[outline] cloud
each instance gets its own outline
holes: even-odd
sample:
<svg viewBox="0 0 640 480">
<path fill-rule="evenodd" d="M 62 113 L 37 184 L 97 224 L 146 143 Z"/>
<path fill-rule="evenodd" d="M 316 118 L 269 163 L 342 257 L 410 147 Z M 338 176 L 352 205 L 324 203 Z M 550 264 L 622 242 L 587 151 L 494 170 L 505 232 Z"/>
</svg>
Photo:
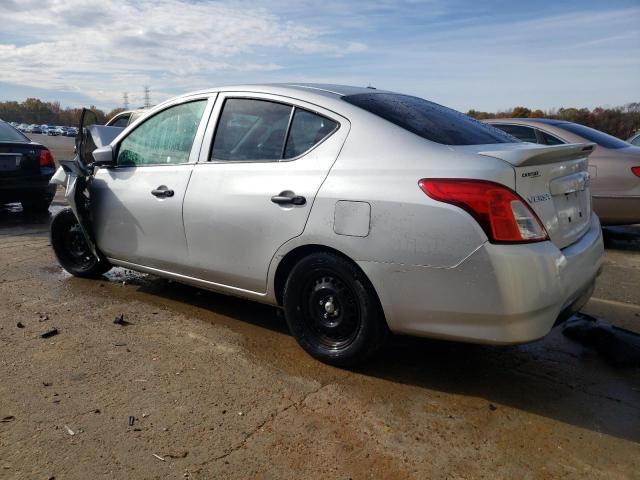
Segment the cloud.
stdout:
<svg viewBox="0 0 640 480">
<path fill-rule="evenodd" d="M 501 0 L 379 0 L 364 2 L 330 0 L 69 0 L 0 0 L 0 56 L 2 64 L 0 99 L 14 99 L 30 86 L 34 92 L 51 91 L 49 99 L 71 98 L 74 91 L 79 103 L 88 97 L 104 109 L 120 105 L 123 91 L 127 91 L 132 105 L 141 104 L 143 85 L 150 85 L 154 102 L 191 90 L 227 84 L 288 81 L 372 85 L 422 96 L 462 110 L 473 108 L 491 110 L 523 104 L 544 108 L 565 105 L 589 106 L 637 101 L 640 64 L 632 53 L 640 41 L 640 8 L 635 0 L 609 0 L 606 5 L 596 0 L 561 2 L 505 2 Z"/>
<path fill-rule="evenodd" d="M 106 103 L 118 103 L 122 92 L 134 86 L 140 91 L 145 84 L 153 84 L 156 96 L 173 93 L 177 84 L 199 89 L 212 83 L 207 77 L 220 77 L 220 72 L 272 72 L 282 68 L 277 59 L 299 54 L 323 56 L 341 56 L 363 51 L 367 47 L 361 42 L 349 41 L 339 42 L 331 38 L 322 28 L 284 19 L 265 8 L 244 8 L 241 4 L 225 3 L 206 0 L 195 3 L 184 0 L 140 0 L 136 2 L 92 0 L 45 0 L 34 2 L 23 0 L 2 5 L 3 31 L 0 40 L 0 56 L 3 60 L 3 78 L 5 82 L 41 87 L 44 80 L 50 89 L 80 89 Z"/>
</svg>

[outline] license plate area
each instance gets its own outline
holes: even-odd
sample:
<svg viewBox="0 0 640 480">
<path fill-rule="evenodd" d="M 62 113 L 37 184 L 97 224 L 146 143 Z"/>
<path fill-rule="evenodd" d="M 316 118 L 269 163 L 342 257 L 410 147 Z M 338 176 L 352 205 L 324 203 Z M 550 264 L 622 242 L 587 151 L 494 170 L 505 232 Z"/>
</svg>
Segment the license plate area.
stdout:
<svg viewBox="0 0 640 480">
<path fill-rule="evenodd" d="M 4 154 L 0 153 L 0 172 L 15 171 L 19 169 L 21 161 L 22 155 L 18 154 Z"/>
<path fill-rule="evenodd" d="M 559 224 L 571 228 L 576 226 L 585 224 L 590 218 L 590 203 L 588 195 L 588 190 L 576 191 L 564 194 L 553 195 L 553 199 L 557 214 Z"/>
</svg>

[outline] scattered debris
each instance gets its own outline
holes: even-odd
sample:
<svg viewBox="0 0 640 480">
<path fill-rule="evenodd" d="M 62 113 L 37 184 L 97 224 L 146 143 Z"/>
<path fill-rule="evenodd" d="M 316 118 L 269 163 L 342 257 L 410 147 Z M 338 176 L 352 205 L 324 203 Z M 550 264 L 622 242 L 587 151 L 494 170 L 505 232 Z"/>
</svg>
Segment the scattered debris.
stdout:
<svg viewBox="0 0 640 480">
<path fill-rule="evenodd" d="M 11 415 L 7 416 L 6 416 L 1 419 L 0 422 L 4 423 L 8 423 L 13 421 L 15 420 L 15 416 Z"/>
<path fill-rule="evenodd" d="M 128 419 L 128 424 L 129 426 L 133 426 L 135 422 L 135 417 L 133 416 L 129 416 Z"/>
<path fill-rule="evenodd" d="M 493 411 L 497 410 L 497 406 L 491 403 L 489 404 L 489 408 L 492 412 Z"/>
<path fill-rule="evenodd" d="M 166 460 L 162 457 L 154 453 L 155 454 L 152 454 L 154 457 L 162 461 L 164 461 Z"/>
<path fill-rule="evenodd" d="M 19 327 L 20 329 L 25 328 L 24 324 L 23 323 L 19 321 L 19 323 L 18 321 L 16 325 L 18 329 Z"/>
<path fill-rule="evenodd" d="M 172 458 L 176 459 L 181 458 L 185 458 L 188 456 L 189 452 L 187 451 L 181 451 L 183 452 L 175 453 L 169 453 L 163 454 L 165 459 L 168 458 Z"/>
<path fill-rule="evenodd" d="M 563 329 L 563 334 L 573 340 L 593 348 L 601 354 L 614 365 L 620 367 L 640 367 L 640 335 L 628 330 L 614 326 L 607 322 L 584 314 L 577 314 L 567 321 Z"/>
<path fill-rule="evenodd" d="M 45 339 L 48 338 L 58 335 L 59 332 L 57 328 L 53 328 L 53 329 L 47 331 L 41 334 L 40 337 Z"/>
<path fill-rule="evenodd" d="M 132 325 L 132 324 L 124 319 L 124 314 L 120 314 L 120 315 L 116 317 L 113 321 L 113 323 L 118 325 L 123 326 Z"/>
<path fill-rule="evenodd" d="M 64 427 L 68 434 L 72 436 L 76 435 L 76 431 L 75 433 L 69 426 L 65 425 L 64 426 Z"/>
</svg>

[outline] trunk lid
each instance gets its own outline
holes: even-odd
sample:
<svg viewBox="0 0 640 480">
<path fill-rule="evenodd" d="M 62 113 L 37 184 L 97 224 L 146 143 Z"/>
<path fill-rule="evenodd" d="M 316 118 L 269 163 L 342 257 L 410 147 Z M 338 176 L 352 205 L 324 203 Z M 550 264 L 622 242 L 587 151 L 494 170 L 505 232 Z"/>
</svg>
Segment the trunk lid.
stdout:
<svg viewBox="0 0 640 480">
<path fill-rule="evenodd" d="M 35 144 L 23 142 L 0 142 L 0 178 L 15 178 L 27 175 L 39 174 L 39 153 L 40 147 Z"/>
<path fill-rule="evenodd" d="M 559 248 L 565 248 L 580 239 L 591 226 L 591 206 L 590 179 L 588 171 L 588 158 L 595 148 L 595 144 L 590 143 L 547 146 L 525 143 L 519 144 L 502 144 L 475 146 L 478 154 L 503 160 L 511 164 L 515 171 L 515 190 L 528 204 L 538 216 L 548 232 L 551 241 Z"/>
</svg>

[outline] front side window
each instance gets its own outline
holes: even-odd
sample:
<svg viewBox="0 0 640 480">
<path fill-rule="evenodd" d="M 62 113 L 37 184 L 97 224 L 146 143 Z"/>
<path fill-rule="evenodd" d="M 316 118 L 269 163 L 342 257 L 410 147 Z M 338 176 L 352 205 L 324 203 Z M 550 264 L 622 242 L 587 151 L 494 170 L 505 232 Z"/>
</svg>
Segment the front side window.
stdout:
<svg viewBox="0 0 640 480">
<path fill-rule="evenodd" d="M 537 143 L 537 139 L 536 134 L 534 129 L 530 127 L 516 125 L 494 124 L 494 126 L 503 131 L 515 137 L 524 142 Z"/>
<path fill-rule="evenodd" d="M 117 166 L 132 166 L 188 163 L 194 139 L 207 102 L 206 100 L 199 100 L 171 107 L 153 116 L 133 130 L 121 143 L 118 150 L 117 161 Z"/>
<path fill-rule="evenodd" d="M 338 123 L 325 117 L 294 106 L 259 99 L 236 99 L 232 98 L 225 101 L 216 131 L 210 161 L 277 161 L 298 157 L 315 146 L 336 130 Z"/>
</svg>

